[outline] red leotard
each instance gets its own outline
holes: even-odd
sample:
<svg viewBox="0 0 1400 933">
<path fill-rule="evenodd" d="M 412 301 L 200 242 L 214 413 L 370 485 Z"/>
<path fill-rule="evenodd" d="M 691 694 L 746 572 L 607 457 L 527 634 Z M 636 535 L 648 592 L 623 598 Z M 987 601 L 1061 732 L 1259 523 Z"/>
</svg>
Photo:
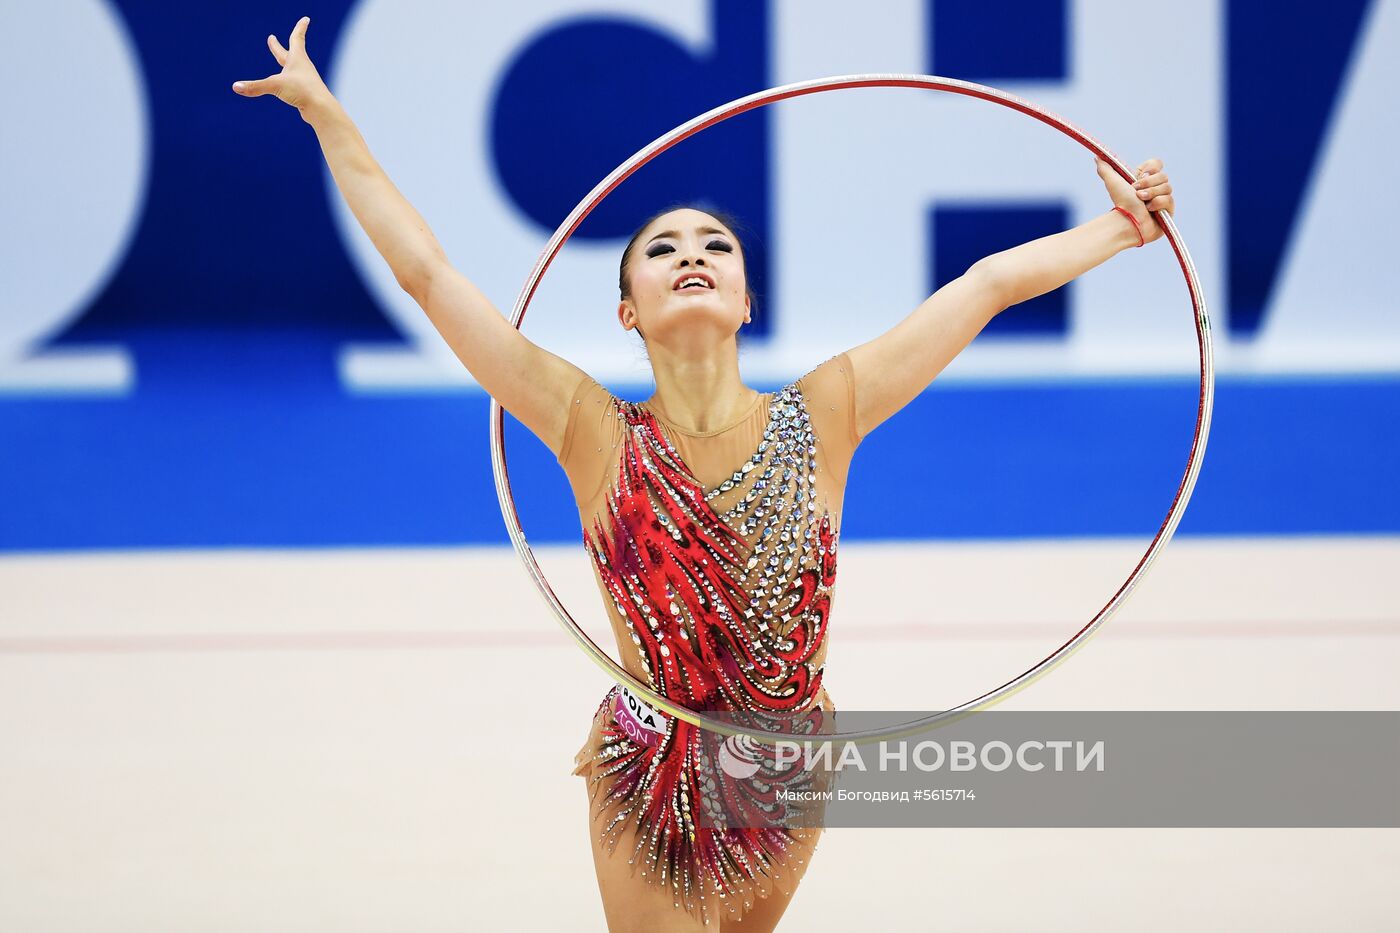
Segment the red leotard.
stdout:
<svg viewBox="0 0 1400 933">
<path fill-rule="evenodd" d="M 775 393 L 761 393 L 744 417 L 715 431 L 692 433 L 672 424 L 645 404 L 619 400 L 589 377 L 574 392 L 569 424 L 559 458 L 575 490 L 587 548 L 627 669 L 662 695 L 696 710 L 789 714 L 833 708 L 821 681 L 834 583 L 840 507 L 849 460 L 860 439 L 855 432 L 852 368 L 844 352 Z M 678 903 L 708 923 L 725 913 L 734 918 L 776 887 L 788 893 L 801 877 L 820 832 L 820 828 L 720 828 L 700 823 L 695 807 L 718 818 L 742 796 L 713 765 L 716 736 L 668 716 L 650 744 L 625 730 L 613 717 L 614 689 L 599 706 L 587 741 L 576 758 L 575 773 L 586 778 L 609 852 L 626 837 L 632 858 L 649 881 L 671 885 Z"/>
</svg>

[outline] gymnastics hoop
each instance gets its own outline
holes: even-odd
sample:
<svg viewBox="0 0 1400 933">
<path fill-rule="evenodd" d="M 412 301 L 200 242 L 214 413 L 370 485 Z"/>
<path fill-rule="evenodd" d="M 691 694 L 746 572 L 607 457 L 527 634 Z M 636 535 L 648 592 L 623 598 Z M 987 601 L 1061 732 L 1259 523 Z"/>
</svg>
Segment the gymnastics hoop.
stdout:
<svg viewBox="0 0 1400 933">
<path fill-rule="evenodd" d="M 1129 167 L 1097 140 L 1062 117 L 1014 95 L 986 86 L 937 76 L 906 74 L 855 74 L 813 79 L 768 89 L 724 104 L 684 123 L 644 147 L 604 178 L 574 209 L 553 234 L 523 286 L 510 319 L 518 330 L 544 272 L 579 225 L 621 182 L 664 151 L 696 133 L 736 115 L 786 99 L 822 92 L 863 87 L 908 87 L 950 92 L 996 103 L 1040 120 L 1087 147 L 1131 183 L 1135 177 Z M 1073 637 L 1030 669 L 989 692 L 943 712 L 891 726 L 846 733 L 822 733 L 822 741 L 868 742 L 917 733 L 936 723 L 944 725 L 1002 701 L 1039 679 L 1079 649 L 1126 600 L 1173 534 L 1183 514 L 1200 471 L 1213 408 L 1214 370 L 1209 318 L 1193 262 L 1169 214 L 1159 211 L 1153 213 L 1177 256 L 1191 297 L 1199 348 L 1200 390 L 1196 427 L 1187 466 L 1168 514 L 1141 559 L 1107 604 Z M 502 514 L 515 549 L 562 627 L 609 676 L 649 703 L 688 723 L 724 736 L 743 736 L 768 746 L 784 739 L 809 740 L 813 737 L 750 729 L 721 721 L 673 702 L 633 677 L 580 629 L 549 585 L 527 543 L 516 512 L 505 463 L 502 407 L 492 396 L 489 415 L 493 471 Z"/>
</svg>

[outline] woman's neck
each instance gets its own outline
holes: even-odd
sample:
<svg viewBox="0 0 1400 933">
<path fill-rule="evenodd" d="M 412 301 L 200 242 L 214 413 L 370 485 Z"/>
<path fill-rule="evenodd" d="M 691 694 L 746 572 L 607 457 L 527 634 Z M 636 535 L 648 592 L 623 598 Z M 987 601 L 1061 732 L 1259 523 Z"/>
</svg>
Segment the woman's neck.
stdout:
<svg viewBox="0 0 1400 933">
<path fill-rule="evenodd" d="M 659 348 L 652 351 L 652 365 L 657 388 L 646 404 L 669 422 L 685 430 L 697 433 L 709 432 L 730 424 L 751 406 L 758 393 L 743 384 L 739 374 L 736 348 L 732 346 L 725 352 L 718 352 L 702 357 L 678 357 Z"/>
</svg>

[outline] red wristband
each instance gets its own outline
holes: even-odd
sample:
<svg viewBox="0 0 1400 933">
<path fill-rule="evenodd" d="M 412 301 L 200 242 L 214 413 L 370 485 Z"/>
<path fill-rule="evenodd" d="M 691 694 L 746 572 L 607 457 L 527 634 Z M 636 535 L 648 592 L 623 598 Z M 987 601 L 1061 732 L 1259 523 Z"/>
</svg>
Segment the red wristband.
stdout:
<svg viewBox="0 0 1400 933">
<path fill-rule="evenodd" d="M 1132 215 L 1131 213 L 1121 206 L 1115 205 L 1114 210 L 1120 212 L 1132 222 L 1137 231 L 1140 240 L 1138 247 L 1145 245 L 1145 239 L 1142 232 L 1140 224 Z"/>
</svg>

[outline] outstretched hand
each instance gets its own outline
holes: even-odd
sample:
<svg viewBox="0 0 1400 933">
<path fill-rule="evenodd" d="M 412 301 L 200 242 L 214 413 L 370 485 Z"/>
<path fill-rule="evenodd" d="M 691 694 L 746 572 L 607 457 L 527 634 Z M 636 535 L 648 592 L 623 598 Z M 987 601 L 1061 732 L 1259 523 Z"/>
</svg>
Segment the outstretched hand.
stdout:
<svg viewBox="0 0 1400 933">
<path fill-rule="evenodd" d="M 1130 186 L 1109 163 L 1095 157 L 1095 163 L 1098 173 L 1115 205 L 1129 211 L 1138 222 L 1143 236 L 1144 244 L 1164 236 L 1164 232 L 1151 213 L 1160 210 L 1172 215 L 1175 211 L 1175 203 L 1168 177 L 1163 171 L 1163 161 L 1156 158 L 1149 159 L 1138 167 L 1137 180 Z"/>
<path fill-rule="evenodd" d="M 284 102 L 297 108 L 305 120 L 307 107 L 332 96 L 306 52 L 305 36 L 311 18 L 303 16 L 296 24 L 289 38 L 288 46 L 285 50 L 275 35 L 268 35 L 267 40 L 269 49 L 283 71 L 260 80 L 234 82 L 233 87 L 234 92 L 247 97 L 274 95 Z"/>
</svg>

